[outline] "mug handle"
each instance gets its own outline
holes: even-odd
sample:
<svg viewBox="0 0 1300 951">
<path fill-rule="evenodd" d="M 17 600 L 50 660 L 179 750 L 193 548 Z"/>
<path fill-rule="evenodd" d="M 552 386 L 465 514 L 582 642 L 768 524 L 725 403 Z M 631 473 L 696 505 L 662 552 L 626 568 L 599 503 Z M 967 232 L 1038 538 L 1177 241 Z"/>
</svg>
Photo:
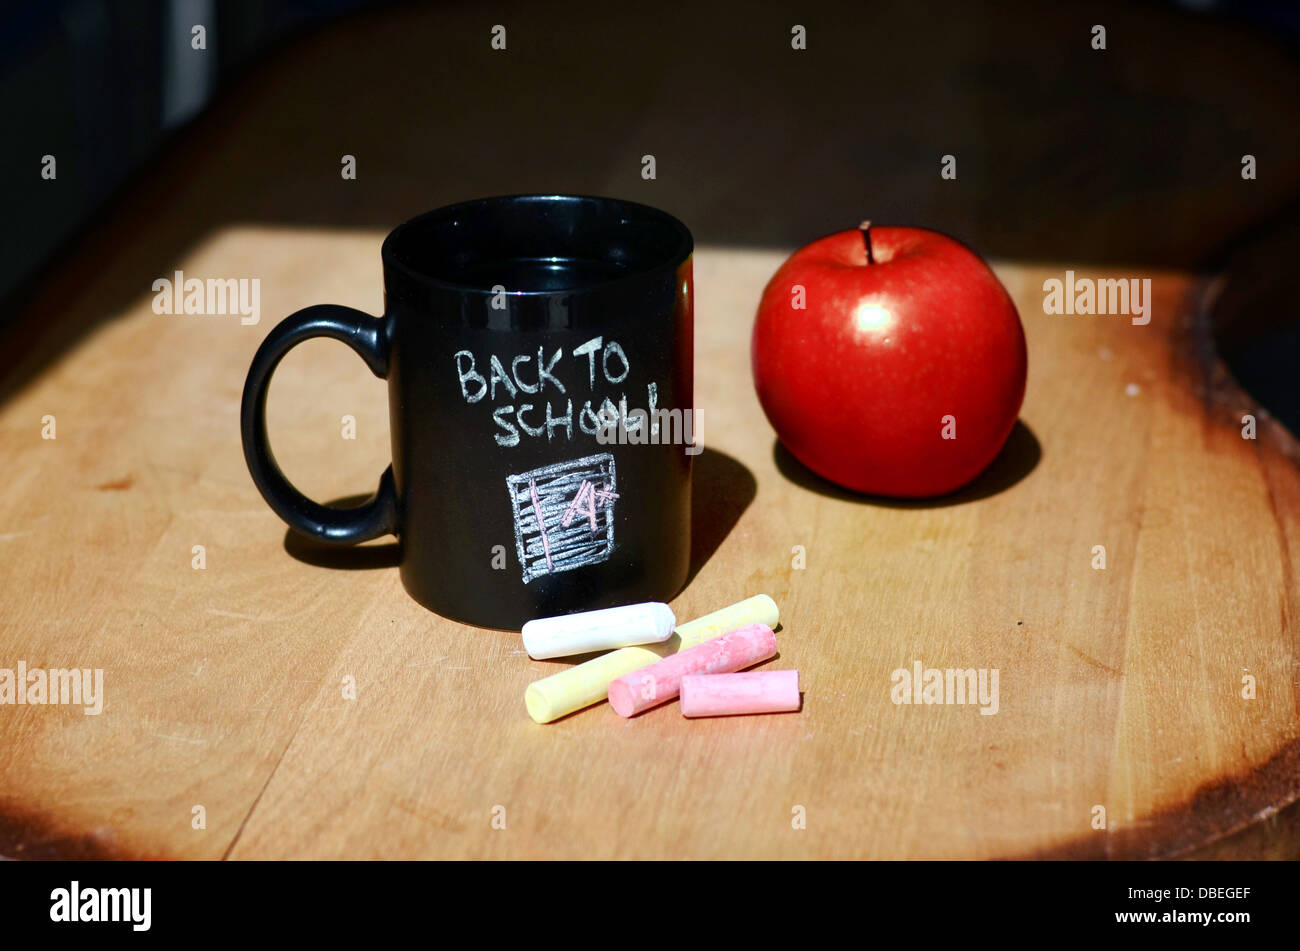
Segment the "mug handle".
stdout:
<svg viewBox="0 0 1300 951">
<path fill-rule="evenodd" d="M 341 545 L 358 543 L 387 534 L 398 534 L 398 508 L 392 465 L 384 471 L 375 494 L 357 508 L 337 509 L 315 503 L 296 489 L 283 474 L 270 448 L 266 422 L 266 401 L 270 378 L 282 358 L 296 345 L 312 337 L 327 337 L 343 341 L 359 354 L 377 377 L 386 379 L 389 363 L 389 346 L 384 320 L 346 306 L 323 304 L 304 308 L 284 319 L 267 336 L 255 354 L 244 386 L 241 409 L 241 433 L 245 459 L 254 482 L 271 509 L 296 531 L 323 542 Z"/>
</svg>

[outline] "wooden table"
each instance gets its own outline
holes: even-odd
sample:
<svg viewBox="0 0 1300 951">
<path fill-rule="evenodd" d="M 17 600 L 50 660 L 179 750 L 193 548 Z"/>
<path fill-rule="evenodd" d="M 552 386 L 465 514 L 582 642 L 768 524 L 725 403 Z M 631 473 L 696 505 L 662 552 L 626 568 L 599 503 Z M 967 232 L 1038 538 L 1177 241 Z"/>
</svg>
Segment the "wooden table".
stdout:
<svg viewBox="0 0 1300 951">
<path fill-rule="evenodd" d="M 244 327 L 237 317 L 158 317 L 142 292 L 10 400 L 0 415 L 9 479 L 1 496 L 5 665 L 104 668 L 104 713 L 52 706 L 0 707 L 0 772 L 5 853 L 215 857 L 402 856 L 753 856 L 820 857 L 1163 856 L 1214 849 L 1225 836 L 1276 825 L 1269 817 L 1300 794 L 1296 707 L 1295 564 L 1300 477 L 1267 423 L 1256 442 L 1241 439 L 1234 392 L 1198 399 L 1196 366 L 1184 357 L 1190 281 L 1158 275 L 1150 327 L 1114 319 L 1043 316 L 1039 287 L 1051 268 L 999 267 L 1025 318 L 1032 370 L 1021 425 L 992 470 L 955 499 L 898 505 L 844 496 L 779 451 L 749 385 L 747 340 L 757 294 L 783 253 L 702 248 L 696 256 L 698 387 L 708 449 L 697 461 L 697 575 L 672 607 L 687 618 L 762 591 L 781 605 L 780 666 L 800 669 L 807 701 L 801 715 L 686 722 L 673 704 L 627 722 L 603 705 L 544 727 L 525 716 L 524 686 L 563 665 L 529 660 L 516 635 L 458 626 L 425 612 L 403 594 L 388 543 L 342 552 L 312 550 L 287 534 L 253 489 L 240 454 L 237 420 L 242 379 L 254 349 L 277 316 L 320 299 L 380 311 L 376 234 L 228 228 L 216 233 L 177 263 L 186 274 L 248 274 L 262 279 L 262 323 Z M 346 348 L 317 340 L 287 357 L 269 402 L 272 438 L 287 473 L 317 499 L 366 490 L 388 457 L 385 389 Z M 973 706 L 905 706 L 890 702 L 891 672 L 919 660 L 927 666 L 999 669 L 999 712 L 986 717 Z M 342 416 L 355 416 L 357 439 L 342 439 Z M 1244 673 L 1256 677 L 1256 699 L 1241 698 Z M 56 439 L 41 439 L 43 416 L 56 417 Z M 1106 807 L 1106 830 L 1092 829 L 1095 806 Z M 1094 569 L 1094 545 L 1106 546 L 1106 569 Z M 1259 840 L 1276 849 L 1290 824 Z M 191 827 L 201 804 L 207 828 Z"/>
<path fill-rule="evenodd" d="M 0 438 L 8 474 L 0 493 L 0 666 L 103 668 L 106 699 L 98 717 L 64 706 L 0 706 L 0 854 L 16 857 L 1108 857 L 1300 855 L 1299 633 L 1300 481 L 1292 436 L 1261 417 L 1256 441 L 1240 436 L 1251 402 L 1223 379 L 1203 334 L 1204 286 L 1189 273 L 1115 265 L 1098 272 L 1057 260 L 997 264 L 1026 324 L 1031 372 L 1020 426 L 990 472 L 954 498 L 905 505 L 848 496 L 812 476 L 779 449 L 751 390 L 747 340 L 760 287 L 791 247 L 732 247 L 706 241 L 740 211 L 761 222 L 742 186 L 671 173 L 675 152 L 661 154 L 659 191 L 644 195 L 636 175 L 642 139 L 665 134 L 686 109 L 691 79 L 660 65 L 659 87 L 613 75 L 615 91 L 655 118 L 621 128 L 619 140 L 542 138 L 537 167 L 520 175 L 509 154 L 468 169 L 440 137 L 430 146 L 398 114 L 430 96 L 411 73 L 336 69 L 346 51 L 412 64 L 429 53 L 410 11 L 352 24 L 289 51 L 185 137 L 57 267 L 22 311 L 20 339 L 1 355 Z M 243 378 L 257 344 L 283 314 L 323 300 L 380 312 L 379 227 L 444 201 L 494 191 L 514 187 L 600 191 L 677 206 L 700 193 L 703 245 L 697 253 L 697 392 L 708 450 L 696 460 L 695 576 L 672 606 L 685 619 L 762 591 L 781 605 L 780 666 L 800 669 L 807 701 L 801 714 L 688 723 L 673 704 L 626 722 L 603 705 L 542 727 L 524 713 L 524 686 L 564 665 L 529 660 L 516 635 L 457 626 L 418 608 L 399 586 L 392 542 L 323 553 L 288 535 L 254 490 L 239 450 L 238 409 Z M 369 491 L 389 457 L 385 389 L 345 347 L 314 340 L 291 353 L 275 379 L 269 412 L 272 441 L 288 476 L 321 501 Z M 1082 275 L 1153 277 L 1153 322 L 1043 315 L 1041 282 L 1071 266 Z M 154 315 L 150 282 L 180 269 L 188 276 L 261 278 L 261 321 Z M 891 671 L 923 665 L 999 669 L 999 711 L 891 703 Z M 551 56 L 516 30 L 503 89 Z M 338 155 L 360 152 L 358 182 L 338 185 Z M 448 44 L 449 71 L 461 57 L 486 86 L 480 54 Z M 604 149 L 604 173 L 582 173 L 576 158 Z M 465 109 L 472 142 L 496 113 Z M 583 104 L 581 73 L 555 74 Z M 802 142 L 825 116 L 800 112 Z M 357 108 L 358 75 L 371 76 L 366 109 Z M 1250 192 L 1254 200 L 1283 186 L 1272 176 Z M 1116 228 L 1103 214 L 1088 227 L 1099 238 Z M 588 59 L 618 53 L 589 37 Z M 816 166 L 860 150 L 814 152 Z M 355 417 L 356 439 L 342 439 L 342 416 Z M 968 212 L 979 189 L 951 194 Z M 784 79 L 760 70 L 774 98 Z"/>
</svg>

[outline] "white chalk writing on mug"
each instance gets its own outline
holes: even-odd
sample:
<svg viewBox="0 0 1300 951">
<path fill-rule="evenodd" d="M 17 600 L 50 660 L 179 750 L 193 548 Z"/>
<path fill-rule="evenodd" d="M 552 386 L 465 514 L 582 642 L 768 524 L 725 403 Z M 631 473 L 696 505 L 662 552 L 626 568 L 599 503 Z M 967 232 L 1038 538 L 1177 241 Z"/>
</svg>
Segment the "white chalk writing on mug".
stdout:
<svg viewBox="0 0 1300 951">
<path fill-rule="evenodd" d="M 638 431 L 648 417 L 653 419 L 657 408 L 658 388 L 654 380 L 646 383 L 646 413 L 627 413 L 627 392 L 604 389 L 625 383 L 632 371 L 632 363 L 619 342 L 596 335 L 574 348 L 566 356 L 564 348 L 543 346 L 504 358 L 490 352 L 483 360 L 468 348 L 456 351 L 453 357 L 460 392 L 467 405 L 483 402 L 491 406 L 492 433 L 496 444 L 505 447 L 517 446 L 526 438 L 574 440 L 576 434 L 594 435 L 609 419 L 619 419 L 626 432 Z"/>
<path fill-rule="evenodd" d="M 607 560 L 614 548 L 614 507 L 618 496 L 614 457 L 607 452 L 574 460 L 554 463 L 522 473 L 510 475 L 506 479 L 513 515 L 516 546 L 525 584 L 540 576 L 569 570 Z"/>
</svg>

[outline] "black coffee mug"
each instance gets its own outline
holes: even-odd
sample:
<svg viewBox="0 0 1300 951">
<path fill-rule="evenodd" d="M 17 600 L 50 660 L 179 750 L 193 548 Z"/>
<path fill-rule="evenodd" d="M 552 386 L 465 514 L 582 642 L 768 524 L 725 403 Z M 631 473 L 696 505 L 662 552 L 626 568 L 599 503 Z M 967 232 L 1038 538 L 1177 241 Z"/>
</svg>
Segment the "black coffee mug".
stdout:
<svg viewBox="0 0 1300 951">
<path fill-rule="evenodd" d="M 398 538 L 402 582 L 414 599 L 443 616 L 479 626 L 517 629 L 528 619 L 649 600 L 669 600 L 684 586 L 689 571 L 692 444 L 693 335 L 692 236 L 680 220 L 650 207 L 607 198 L 543 195 L 480 199 L 426 213 L 396 228 L 382 244 L 386 312 L 378 318 L 344 306 L 321 304 L 293 313 L 270 332 L 253 358 L 242 397 L 243 450 L 253 480 L 272 509 L 294 530 L 323 542 L 346 545 L 393 533 Z M 269 447 L 265 417 L 266 393 L 274 368 L 294 345 L 316 336 L 334 337 L 350 345 L 388 385 L 393 461 L 372 497 L 355 509 L 330 508 L 304 497 L 284 477 Z"/>
</svg>

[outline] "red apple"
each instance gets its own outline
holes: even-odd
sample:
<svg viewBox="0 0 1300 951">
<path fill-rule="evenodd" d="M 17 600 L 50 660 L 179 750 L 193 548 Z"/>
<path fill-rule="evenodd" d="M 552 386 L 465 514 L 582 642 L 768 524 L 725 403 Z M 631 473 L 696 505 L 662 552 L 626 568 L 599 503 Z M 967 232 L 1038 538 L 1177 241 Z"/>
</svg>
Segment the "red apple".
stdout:
<svg viewBox="0 0 1300 951">
<path fill-rule="evenodd" d="M 991 270 L 974 252 L 955 240 L 925 229 L 865 226 L 829 235 L 798 250 L 780 267 L 764 289 L 752 338 L 752 364 L 758 397 L 779 438 L 799 461 L 825 478 L 855 491 L 897 497 L 929 497 L 951 492 L 975 478 L 997 455 L 1015 424 L 1026 387 L 1027 357 L 1022 325 L 1011 298 Z"/>
</svg>

